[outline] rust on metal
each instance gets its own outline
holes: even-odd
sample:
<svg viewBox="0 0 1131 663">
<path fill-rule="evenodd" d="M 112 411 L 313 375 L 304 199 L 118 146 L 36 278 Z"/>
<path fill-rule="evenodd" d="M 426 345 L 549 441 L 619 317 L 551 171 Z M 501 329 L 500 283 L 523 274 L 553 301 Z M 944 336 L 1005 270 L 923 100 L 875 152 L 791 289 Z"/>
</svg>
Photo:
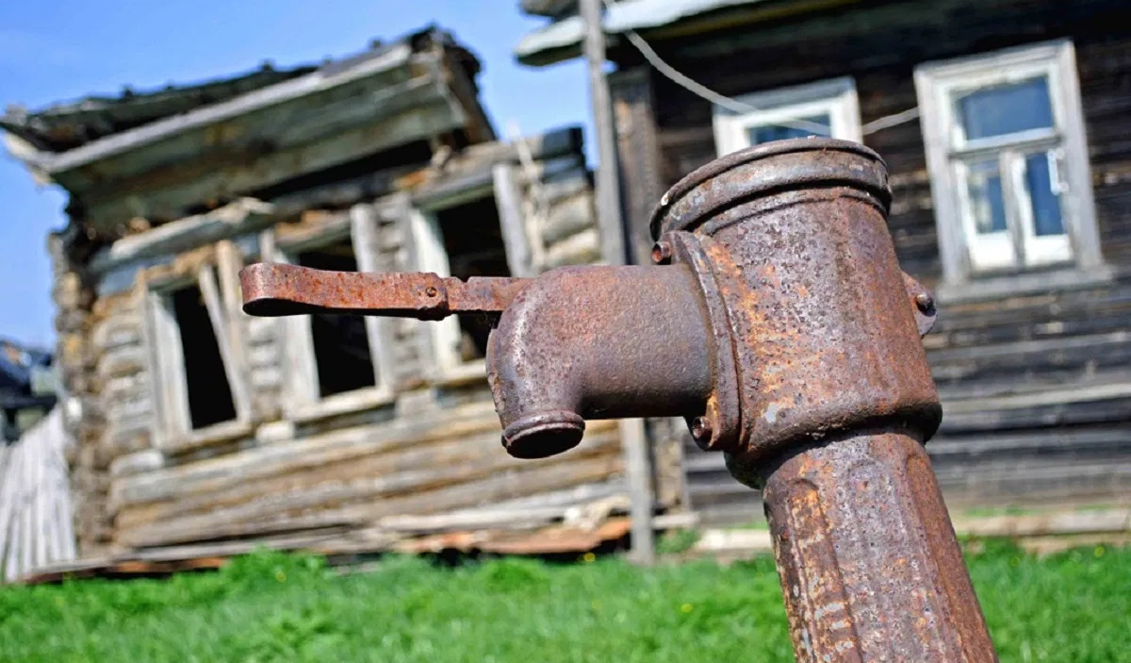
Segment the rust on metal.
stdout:
<svg viewBox="0 0 1131 663">
<path fill-rule="evenodd" d="M 923 444 L 937 430 L 942 410 L 919 337 L 929 331 L 936 314 L 931 293 L 900 271 L 885 220 L 891 199 L 885 166 L 877 154 L 859 145 L 822 138 L 774 143 L 729 155 L 689 175 L 666 194 L 652 221 L 655 237 L 697 236 L 718 285 L 737 354 L 742 423 L 737 438 L 724 441 L 728 468 L 739 481 L 762 488 L 797 660 L 808 663 L 898 661 L 939 663 L 996 661 L 996 656 Z"/>
<path fill-rule="evenodd" d="M 423 320 L 438 320 L 455 313 L 468 312 L 501 314 L 530 279 L 491 277 L 473 277 L 465 281 L 453 277 L 443 278 L 431 273 L 370 273 L 325 271 L 286 264 L 259 263 L 244 268 L 240 274 L 245 312 L 251 315 L 270 317 L 316 313 L 333 313 L 417 318 Z"/>
<path fill-rule="evenodd" d="M 488 379 L 503 428 L 503 445 L 515 457 L 534 458 L 565 452 L 582 441 L 586 420 L 628 417 L 684 417 L 698 446 L 722 453 L 733 477 L 763 492 L 797 660 L 816 663 L 900 661 L 984 663 L 997 659 L 924 447 L 941 422 L 941 408 L 920 338 L 930 330 L 937 314 L 932 293 L 900 270 L 886 222 L 892 196 L 883 159 L 862 145 L 831 139 L 802 139 L 776 142 L 727 155 L 688 175 L 663 196 L 652 220 L 654 266 L 562 268 L 533 279 L 444 279 L 432 274 L 337 274 L 282 265 L 252 266 L 241 275 L 247 312 L 258 315 L 335 312 L 437 319 L 457 311 L 477 311 L 499 315 L 487 351 Z"/>
<path fill-rule="evenodd" d="M 523 290 L 503 315 L 488 345 L 488 377 L 504 429 L 504 445 L 513 456 L 533 459 L 562 452 L 581 442 L 585 419 L 702 414 L 703 402 L 712 390 L 712 345 L 693 274 L 686 266 L 666 267 L 568 267 L 545 274 Z"/>
</svg>

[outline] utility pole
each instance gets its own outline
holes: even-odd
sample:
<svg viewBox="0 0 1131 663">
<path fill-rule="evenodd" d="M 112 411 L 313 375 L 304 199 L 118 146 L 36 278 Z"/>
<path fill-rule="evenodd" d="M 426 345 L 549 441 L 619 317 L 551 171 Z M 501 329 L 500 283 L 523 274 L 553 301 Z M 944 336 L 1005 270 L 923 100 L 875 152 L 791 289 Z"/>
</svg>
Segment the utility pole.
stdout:
<svg viewBox="0 0 1131 663">
<path fill-rule="evenodd" d="M 617 168 L 616 139 L 609 89 L 604 70 L 605 60 L 605 41 L 602 25 L 602 0 L 580 0 L 580 13 L 586 27 L 584 51 L 588 66 L 589 86 L 598 146 L 599 163 L 596 180 L 597 208 L 604 260 L 612 265 L 625 264 L 627 257 L 620 201 L 619 179 Z"/>
<path fill-rule="evenodd" d="M 603 256 L 608 265 L 619 265 L 628 262 L 626 231 L 623 223 L 616 146 L 616 137 L 609 91 L 604 69 L 606 60 L 605 39 L 602 22 L 603 0 L 579 0 L 580 14 L 586 26 L 584 52 L 587 60 L 591 98 L 598 145 L 599 164 L 596 175 L 597 208 Z M 645 425 L 643 419 L 626 419 L 619 422 L 620 439 L 624 450 L 626 478 L 629 487 L 632 543 L 631 558 L 637 563 L 648 566 L 655 564 L 655 550 L 652 520 L 653 496 L 651 462 Z"/>
</svg>

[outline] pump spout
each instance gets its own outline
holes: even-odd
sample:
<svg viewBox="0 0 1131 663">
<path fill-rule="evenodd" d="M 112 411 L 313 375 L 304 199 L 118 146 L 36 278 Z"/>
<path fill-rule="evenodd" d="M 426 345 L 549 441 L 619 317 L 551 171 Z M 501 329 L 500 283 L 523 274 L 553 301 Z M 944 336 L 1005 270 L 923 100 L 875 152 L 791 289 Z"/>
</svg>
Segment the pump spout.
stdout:
<svg viewBox="0 0 1131 663">
<path fill-rule="evenodd" d="M 581 442 L 585 419 L 609 419 L 629 417 L 694 416 L 702 413 L 712 386 L 713 342 L 693 274 L 684 266 L 583 267 L 559 269 L 542 276 L 523 289 L 504 312 L 488 346 L 488 378 L 504 430 L 503 443 L 510 455 L 521 458 L 540 458 L 568 450 Z"/>
</svg>

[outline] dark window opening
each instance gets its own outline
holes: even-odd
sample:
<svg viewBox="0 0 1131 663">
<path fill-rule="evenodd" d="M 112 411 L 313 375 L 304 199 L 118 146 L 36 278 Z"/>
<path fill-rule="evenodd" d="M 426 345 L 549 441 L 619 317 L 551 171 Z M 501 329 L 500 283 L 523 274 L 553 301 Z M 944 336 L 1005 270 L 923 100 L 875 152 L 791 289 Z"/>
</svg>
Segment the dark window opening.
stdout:
<svg viewBox="0 0 1131 663">
<path fill-rule="evenodd" d="M 193 430 L 236 419 L 236 411 L 231 386 L 228 380 L 216 335 L 199 287 L 194 285 L 174 291 L 170 297 L 181 341 L 191 426 Z"/>
<path fill-rule="evenodd" d="M 495 199 L 491 196 L 464 205 L 447 209 L 436 214 L 436 220 L 443 239 L 444 249 L 448 257 L 451 275 L 463 279 L 475 276 L 510 276 L 500 222 Z M 492 318 L 482 315 L 458 315 L 461 334 L 459 353 L 462 361 L 469 361 L 485 357 L 488 336 L 492 328 Z"/>
<path fill-rule="evenodd" d="M 376 378 L 372 361 L 372 355 L 364 320 L 361 316 L 348 316 L 313 314 L 310 318 L 315 360 L 318 375 L 320 396 L 324 398 L 332 395 L 375 386 Z M 301 266 L 332 271 L 359 271 L 351 241 L 347 238 L 338 242 L 298 254 L 297 261 Z"/>
</svg>

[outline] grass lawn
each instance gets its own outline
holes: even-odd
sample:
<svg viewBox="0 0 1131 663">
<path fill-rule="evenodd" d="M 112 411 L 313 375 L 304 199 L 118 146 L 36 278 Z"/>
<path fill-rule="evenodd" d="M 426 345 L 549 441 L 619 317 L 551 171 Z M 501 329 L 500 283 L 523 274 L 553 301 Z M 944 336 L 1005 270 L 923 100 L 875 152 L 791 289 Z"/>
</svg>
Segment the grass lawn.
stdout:
<svg viewBox="0 0 1131 663">
<path fill-rule="evenodd" d="M 60 586 L 0 588 L 0 661 L 35 662 L 241 661 L 547 663 L 591 661 L 603 663 L 792 662 L 777 579 L 770 559 L 723 567 L 704 561 L 642 571 L 613 558 L 563 566 L 527 560 L 498 560 L 440 569 L 420 559 L 391 558 L 371 573 L 342 576 L 325 569 L 317 559 L 271 554 L 244 557 L 218 573 L 182 575 L 169 580 L 87 581 Z M 968 556 L 975 584 L 1003 662 L 1131 663 L 1131 550 L 1089 548 L 1037 560 L 999 543 Z"/>
</svg>

